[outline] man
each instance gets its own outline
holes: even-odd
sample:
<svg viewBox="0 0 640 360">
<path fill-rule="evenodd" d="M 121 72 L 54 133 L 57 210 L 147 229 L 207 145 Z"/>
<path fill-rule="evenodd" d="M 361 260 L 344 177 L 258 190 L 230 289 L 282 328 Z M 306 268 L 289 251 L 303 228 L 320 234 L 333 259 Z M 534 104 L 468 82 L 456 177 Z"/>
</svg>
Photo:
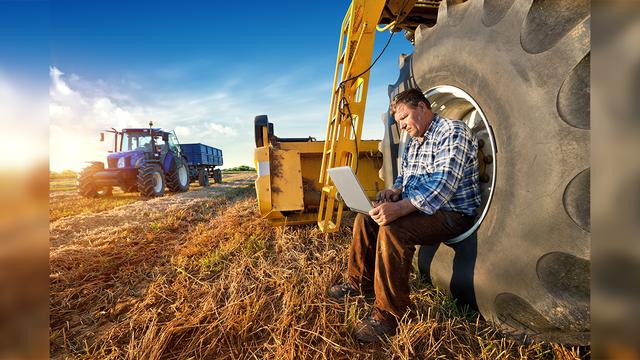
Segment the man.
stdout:
<svg viewBox="0 0 640 360">
<path fill-rule="evenodd" d="M 377 341 L 382 335 L 395 333 L 398 320 L 403 317 L 411 305 L 409 277 L 416 245 L 431 245 L 450 240 L 461 234 L 473 225 L 480 198 L 477 151 L 477 141 L 466 124 L 458 120 L 450 120 L 433 113 L 429 102 L 419 89 L 410 89 L 396 95 L 391 105 L 391 112 L 401 129 L 406 130 L 410 137 L 403 155 L 400 172 L 392 188 L 378 192 L 376 207 L 369 212 L 369 216 L 358 214 L 355 220 L 345 283 L 329 288 L 329 296 L 337 300 L 362 293 L 367 297 L 375 296 L 373 311 L 370 316 L 356 325 L 354 335 L 360 340 L 366 342 Z"/>
</svg>

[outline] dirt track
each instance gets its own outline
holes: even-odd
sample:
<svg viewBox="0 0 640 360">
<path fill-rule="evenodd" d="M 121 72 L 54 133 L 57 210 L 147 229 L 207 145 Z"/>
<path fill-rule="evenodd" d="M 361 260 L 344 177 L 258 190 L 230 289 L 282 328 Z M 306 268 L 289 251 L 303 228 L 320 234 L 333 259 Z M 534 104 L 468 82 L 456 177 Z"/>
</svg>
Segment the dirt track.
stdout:
<svg viewBox="0 0 640 360">
<path fill-rule="evenodd" d="M 147 227 L 153 222 L 162 218 L 168 214 L 180 212 L 200 204 L 206 201 L 234 194 L 241 189 L 247 188 L 253 184 L 256 176 L 252 173 L 232 174 L 225 178 L 224 182 L 219 184 L 212 184 L 209 188 L 196 187 L 184 193 L 171 194 L 158 198 L 145 201 L 140 200 L 130 204 L 121 206 L 105 211 L 97 213 L 81 214 L 62 218 L 50 223 L 50 247 L 54 248 L 63 245 L 70 245 L 82 239 L 91 239 L 92 243 L 108 240 L 124 228 L 130 228 L 134 226 L 142 226 Z M 64 192 L 56 197 L 77 197 L 74 192 Z"/>
</svg>

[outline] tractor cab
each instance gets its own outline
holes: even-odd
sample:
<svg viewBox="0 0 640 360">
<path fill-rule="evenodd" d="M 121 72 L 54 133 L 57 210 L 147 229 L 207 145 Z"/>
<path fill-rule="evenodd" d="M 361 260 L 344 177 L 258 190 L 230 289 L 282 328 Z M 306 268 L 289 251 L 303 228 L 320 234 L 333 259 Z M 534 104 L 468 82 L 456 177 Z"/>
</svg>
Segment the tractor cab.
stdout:
<svg viewBox="0 0 640 360">
<path fill-rule="evenodd" d="M 107 157 L 107 162 L 108 168 L 138 168 L 143 161 L 162 161 L 170 151 L 175 154 L 179 154 L 181 151 L 177 138 L 174 132 L 163 131 L 158 128 L 127 128 L 120 131 L 113 129 L 106 131 L 114 134 L 114 144 Z M 104 141 L 104 132 L 101 135 L 101 141 Z"/>
<path fill-rule="evenodd" d="M 155 151 L 160 152 L 165 145 L 162 139 L 167 137 L 167 133 L 159 130 L 160 129 L 152 129 L 153 135 L 149 134 L 149 129 L 123 129 L 121 135 L 120 151 L 139 151 L 148 152 Z M 151 145 L 153 141 L 156 145 Z"/>
</svg>

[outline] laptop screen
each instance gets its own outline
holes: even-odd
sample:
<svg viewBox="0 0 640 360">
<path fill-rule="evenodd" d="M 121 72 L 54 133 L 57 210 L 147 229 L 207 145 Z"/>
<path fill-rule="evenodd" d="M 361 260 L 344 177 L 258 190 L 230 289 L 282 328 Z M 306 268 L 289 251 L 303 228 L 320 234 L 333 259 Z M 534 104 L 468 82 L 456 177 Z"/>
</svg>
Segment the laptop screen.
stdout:
<svg viewBox="0 0 640 360">
<path fill-rule="evenodd" d="M 333 182 L 335 184 L 340 195 L 349 208 L 354 211 L 368 214 L 369 211 L 373 208 L 371 203 L 350 166 L 344 166 L 340 167 L 331 168 L 327 170 L 329 176 Z"/>
</svg>

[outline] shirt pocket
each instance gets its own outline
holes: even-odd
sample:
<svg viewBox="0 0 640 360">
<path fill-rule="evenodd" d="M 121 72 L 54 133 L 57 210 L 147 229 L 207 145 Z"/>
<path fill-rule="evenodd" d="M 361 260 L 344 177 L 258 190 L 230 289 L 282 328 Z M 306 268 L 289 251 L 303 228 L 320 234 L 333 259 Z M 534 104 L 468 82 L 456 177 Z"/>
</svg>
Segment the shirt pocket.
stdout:
<svg viewBox="0 0 640 360">
<path fill-rule="evenodd" d="M 428 151 L 425 151 L 421 152 L 419 156 L 420 172 L 423 173 L 425 172 L 430 175 L 434 173 L 435 169 L 435 160 L 433 151 L 429 151 L 432 149 L 424 149 Z"/>
</svg>

